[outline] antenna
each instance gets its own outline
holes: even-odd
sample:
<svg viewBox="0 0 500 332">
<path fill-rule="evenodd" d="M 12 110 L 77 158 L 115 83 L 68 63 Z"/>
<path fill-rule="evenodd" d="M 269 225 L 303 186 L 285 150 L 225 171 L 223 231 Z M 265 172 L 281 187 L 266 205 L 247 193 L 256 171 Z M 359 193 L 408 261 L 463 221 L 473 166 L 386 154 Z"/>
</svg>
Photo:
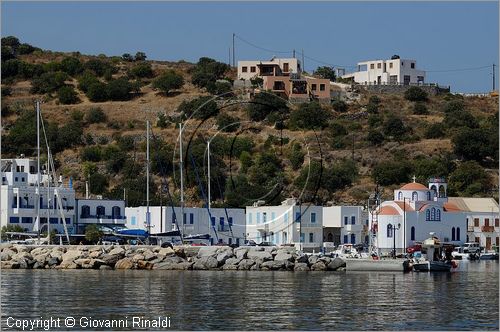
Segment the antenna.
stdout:
<svg viewBox="0 0 500 332">
<path fill-rule="evenodd" d="M 492 67 L 493 67 L 492 78 L 492 91 L 495 91 L 495 64 L 493 64 Z"/>
<path fill-rule="evenodd" d="M 233 55 L 232 53 L 233 61 L 233 67 L 237 67 L 235 65 L 235 33 L 233 33 L 232 40 L 232 51 Z"/>
</svg>

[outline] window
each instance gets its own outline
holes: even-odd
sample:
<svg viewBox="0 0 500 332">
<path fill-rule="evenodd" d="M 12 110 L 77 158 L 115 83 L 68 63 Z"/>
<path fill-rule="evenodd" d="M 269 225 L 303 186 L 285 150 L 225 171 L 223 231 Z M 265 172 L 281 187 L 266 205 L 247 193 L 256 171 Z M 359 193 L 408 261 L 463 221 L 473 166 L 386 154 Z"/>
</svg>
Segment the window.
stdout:
<svg viewBox="0 0 500 332">
<path fill-rule="evenodd" d="M 412 200 L 414 201 L 418 201 L 418 194 L 415 190 L 412 194 Z"/>
<path fill-rule="evenodd" d="M 311 223 L 316 223 L 316 213 L 311 213 Z"/>
<path fill-rule="evenodd" d="M 266 223 L 267 221 L 267 214 L 268 213 L 264 212 L 262 214 L 263 223 Z"/>
<path fill-rule="evenodd" d="M 431 199 L 431 194 L 429 190 L 427 193 L 427 200 L 430 201 Z"/>
<path fill-rule="evenodd" d="M 479 227 L 479 218 L 474 218 L 474 227 Z"/>
<path fill-rule="evenodd" d="M 19 217 L 10 217 L 9 221 L 10 221 L 11 224 L 19 224 Z"/>
<path fill-rule="evenodd" d="M 404 62 L 401 62 L 401 66 L 403 67 L 404 66 Z"/>
<path fill-rule="evenodd" d="M 485 218 L 484 221 L 484 226 L 489 227 L 489 218 Z"/>
<path fill-rule="evenodd" d="M 282 236 L 283 240 L 283 243 L 287 243 L 287 233 L 285 232 L 284 231 Z"/>
<path fill-rule="evenodd" d="M 33 218 L 31 217 L 22 217 L 21 222 L 22 223 L 33 223 Z"/>
<path fill-rule="evenodd" d="M 399 191 L 398 194 L 398 199 L 400 202 L 403 198 L 403 195 L 401 191 Z"/>
<path fill-rule="evenodd" d="M 259 224 L 260 222 L 260 212 L 257 212 L 256 215 L 256 223 Z"/>
<path fill-rule="evenodd" d="M 136 223 L 136 218 L 137 217 L 133 216 L 131 218 L 131 225 L 134 225 L 135 227 Z"/>
<path fill-rule="evenodd" d="M 356 217 L 355 216 L 351 216 L 351 224 L 354 225 L 355 225 L 356 219 Z"/>
<path fill-rule="evenodd" d="M 50 218 L 49 220 L 50 224 L 58 224 L 59 222 L 58 218 Z"/>
<path fill-rule="evenodd" d="M 348 236 L 346 235 L 344 235 L 344 240 L 343 238 L 344 241 L 343 242 L 344 244 L 348 243 Z"/>
<path fill-rule="evenodd" d="M 252 213 L 249 213 L 248 216 L 248 224 L 252 224 Z"/>
<path fill-rule="evenodd" d="M 224 224 L 224 217 L 220 217 L 219 222 L 221 227 L 223 228 Z"/>
<path fill-rule="evenodd" d="M 248 71 L 247 66 L 243 66 L 242 68 L 242 72 L 246 73 Z"/>
<path fill-rule="evenodd" d="M 103 206 L 98 206 L 96 209 L 96 214 L 98 218 L 105 215 L 105 207 Z"/>
<path fill-rule="evenodd" d="M 301 214 L 300 212 L 296 212 L 295 219 L 296 222 L 300 222 L 301 220 Z"/>
<path fill-rule="evenodd" d="M 499 227 L 499 218 L 495 218 L 495 222 L 494 220 L 495 224 L 494 223 L 495 227 Z"/>
<path fill-rule="evenodd" d="M 424 76 L 417 76 L 417 82 L 422 83 L 424 83 Z"/>
<path fill-rule="evenodd" d="M 430 211 L 428 208 L 426 211 L 426 221 L 429 221 L 430 219 Z"/>
<path fill-rule="evenodd" d="M 460 227 L 457 227 L 456 230 L 456 241 L 460 241 Z"/>
<path fill-rule="evenodd" d="M 285 72 L 289 72 L 289 63 L 283 63 L 283 71 Z"/>
<path fill-rule="evenodd" d="M 433 206 L 433 208 L 431 208 L 430 216 L 430 220 L 435 220 L 436 216 L 436 210 Z"/>
<path fill-rule="evenodd" d="M 320 91 L 325 91 L 325 84 L 320 84 Z"/>
<path fill-rule="evenodd" d="M 314 233 L 309 233 L 309 242 L 312 243 L 314 242 Z"/>
<path fill-rule="evenodd" d="M 377 66 L 378 69 L 381 69 L 381 63 L 378 63 Z"/>
<path fill-rule="evenodd" d="M 86 218 L 90 216 L 90 207 L 87 205 L 83 205 L 81 209 L 81 218 Z"/>
<path fill-rule="evenodd" d="M 415 67 L 415 63 L 411 63 L 411 68 L 414 69 Z"/>
<path fill-rule="evenodd" d="M 189 222 L 192 226 L 194 223 L 194 214 L 192 213 L 190 213 L 190 222 Z"/>
<path fill-rule="evenodd" d="M 120 207 L 116 206 L 113 206 L 112 210 L 112 214 L 113 218 L 116 218 L 121 216 L 121 211 Z"/>
<path fill-rule="evenodd" d="M 355 234 L 351 234 L 351 244 L 355 244 L 356 242 L 356 238 Z"/>
<path fill-rule="evenodd" d="M 15 181 L 17 182 L 18 181 L 18 177 L 15 177 Z"/>
<path fill-rule="evenodd" d="M 228 244 L 231 245 L 232 243 L 232 238 L 228 238 Z"/>
<path fill-rule="evenodd" d="M 185 212 L 183 215 L 183 224 L 185 225 L 187 222 L 187 217 Z"/>
<path fill-rule="evenodd" d="M 374 69 L 375 67 L 375 65 L 374 64 L 370 64 L 370 69 Z"/>
<path fill-rule="evenodd" d="M 451 240 L 454 241 L 455 241 L 455 227 L 452 227 L 451 234 Z"/>
<path fill-rule="evenodd" d="M 24 176 L 23 178 L 22 176 L 21 181 L 24 182 L 25 180 Z"/>
<path fill-rule="evenodd" d="M 393 62 L 389 63 L 389 68 L 393 68 L 393 63 L 391 63 Z"/>
<path fill-rule="evenodd" d="M 215 226 L 215 217 L 211 217 L 211 225 L 214 226 Z"/>
<path fill-rule="evenodd" d="M 411 240 L 414 241 L 415 241 L 415 228 L 413 225 L 411 228 Z"/>
<path fill-rule="evenodd" d="M 300 242 L 303 243 L 304 241 L 304 235 L 305 237 L 304 233 L 300 233 Z"/>
<path fill-rule="evenodd" d="M 316 84 L 312 84 L 311 86 L 311 90 L 314 91 L 318 90 L 317 89 L 317 85 Z"/>
<path fill-rule="evenodd" d="M 437 209 L 436 212 L 436 221 L 440 221 L 441 219 L 441 213 L 440 209 Z"/>
<path fill-rule="evenodd" d="M 256 72 L 256 67 L 255 66 L 251 66 L 250 69 L 251 72 L 254 73 Z"/>
<path fill-rule="evenodd" d="M 398 76 L 396 75 L 390 75 L 389 79 L 389 83 L 393 85 L 397 84 L 398 82 Z"/>
<path fill-rule="evenodd" d="M 478 243 L 480 242 L 480 238 L 479 237 L 475 237 L 475 242 Z"/>
<path fill-rule="evenodd" d="M 344 216 L 344 225 L 348 225 L 348 217 L 346 216 Z"/>
<path fill-rule="evenodd" d="M 393 236 L 393 231 L 392 226 L 393 225 L 389 224 L 387 226 L 387 236 L 388 238 L 392 238 Z"/>
<path fill-rule="evenodd" d="M 228 225 L 231 226 L 233 225 L 233 219 L 234 218 L 230 217 L 228 219 Z"/>
</svg>

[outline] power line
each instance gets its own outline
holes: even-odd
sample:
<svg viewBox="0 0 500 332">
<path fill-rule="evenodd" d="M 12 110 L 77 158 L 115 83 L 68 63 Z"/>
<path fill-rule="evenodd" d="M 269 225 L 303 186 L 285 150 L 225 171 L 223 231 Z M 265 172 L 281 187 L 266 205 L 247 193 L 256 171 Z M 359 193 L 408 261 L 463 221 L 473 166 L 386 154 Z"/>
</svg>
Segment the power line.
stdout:
<svg viewBox="0 0 500 332">
<path fill-rule="evenodd" d="M 235 34 L 234 36 L 238 39 L 247 44 L 255 48 L 268 52 L 273 53 L 290 54 L 293 52 L 291 51 L 281 51 L 268 49 L 254 44 L 242 38 L 238 35 Z"/>
<path fill-rule="evenodd" d="M 439 70 L 425 70 L 427 73 L 432 72 L 453 72 L 468 71 L 479 70 L 489 68 L 491 68 L 491 65 L 487 65 L 487 66 L 476 67 L 466 68 L 455 69 Z"/>
</svg>

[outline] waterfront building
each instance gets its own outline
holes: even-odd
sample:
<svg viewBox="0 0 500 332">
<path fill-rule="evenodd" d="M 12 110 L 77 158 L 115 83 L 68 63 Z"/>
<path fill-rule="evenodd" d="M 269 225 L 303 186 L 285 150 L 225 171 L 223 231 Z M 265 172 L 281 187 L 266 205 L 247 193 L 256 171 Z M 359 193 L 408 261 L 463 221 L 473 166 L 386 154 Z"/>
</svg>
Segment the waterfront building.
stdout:
<svg viewBox="0 0 500 332">
<path fill-rule="evenodd" d="M 450 197 L 449 201 L 458 207 L 464 214 L 467 226 L 466 242 L 476 242 L 478 243 L 487 250 L 491 250 L 500 246 L 500 220 L 498 203 L 492 198 L 474 198 Z M 457 236 L 455 229 L 455 234 L 452 233 L 452 238 Z"/>
<path fill-rule="evenodd" d="M 408 59 L 402 59 L 396 55 L 388 60 L 374 60 L 359 62 L 357 65 L 357 71 L 355 72 L 346 74 L 341 76 L 344 79 L 350 79 L 357 83 L 365 85 L 413 85 L 424 84 L 426 72 L 425 71 L 417 69 L 416 60 Z"/>
<path fill-rule="evenodd" d="M 125 204 L 124 200 L 113 200 L 103 199 L 100 195 L 94 199 L 76 199 L 76 219 L 75 226 L 77 234 L 83 234 L 87 225 L 92 224 L 96 224 L 104 226 L 125 226 L 126 222 L 125 211 Z"/>
<path fill-rule="evenodd" d="M 219 242 L 227 244 L 236 244 L 241 245 L 245 243 L 246 236 L 245 225 L 245 209 L 221 208 L 211 208 L 209 213 L 207 208 L 187 207 L 184 208 L 184 218 L 182 218 L 182 211 L 181 207 L 162 206 L 150 206 L 150 234 L 156 234 L 163 233 L 179 229 L 185 236 L 207 234 L 209 235 L 209 239 L 205 241 L 196 241 L 196 243 L 215 244 Z M 126 225 L 127 228 L 148 230 L 146 219 L 147 206 L 141 206 L 139 207 L 125 207 Z M 178 241 L 179 237 L 170 237 L 169 240 L 173 242 Z"/>
<path fill-rule="evenodd" d="M 2 180 L 0 206 L 0 226 L 13 225 L 19 225 L 27 232 L 36 232 L 38 227 L 37 220 L 37 214 L 39 210 L 40 222 L 39 231 L 45 232 L 49 229 L 64 234 L 64 221 L 69 233 L 73 234 L 75 230 L 74 224 L 75 220 L 75 193 L 70 180 L 66 184 L 61 177 L 57 183 L 46 173 L 40 174 L 40 192 L 38 196 L 37 177 L 37 161 L 21 156 L 21 158 L 1 159 L 1 174 Z M 58 209 L 56 190 L 61 200 L 62 209 Z M 61 214 L 65 217 L 63 222 Z"/>
<path fill-rule="evenodd" d="M 277 245 L 291 245 L 306 252 L 318 252 L 322 249 L 323 241 L 323 207 L 306 204 L 300 204 L 294 199 L 286 199 L 281 205 L 275 206 L 262 206 L 258 201 L 252 206 L 246 207 L 246 221 L 247 239 L 258 243 L 263 242 L 267 242 Z"/>
<path fill-rule="evenodd" d="M 466 241 L 467 225 L 467 218 L 465 212 L 454 201 L 450 201 L 447 196 L 447 182 L 442 178 L 431 178 L 427 187 L 419 183 L 409 183 L 394 191 L 394 200 L 382 202 L 380 206 L 370 217 L 370 224 L 376 235 L 374 244 L 381 254 L 388 254 L 395 248 L 398 253 L 404 252 L 404 249 L 418 241 L 422 241 L 429 237 L 429 232 L 434 232 L 436 236 L 445 242 L 461 245 Z"/>
<path fill-rule="evenodd" d="M 324 242 L 334 243 L 334 245 L 345 244 L 357 244 L 364 243 L 368 244 L 369 240 L 368 227 L 368 212 L 361 206 L 330 206 L 323 208 L 323 238 Z"/>
</svg>

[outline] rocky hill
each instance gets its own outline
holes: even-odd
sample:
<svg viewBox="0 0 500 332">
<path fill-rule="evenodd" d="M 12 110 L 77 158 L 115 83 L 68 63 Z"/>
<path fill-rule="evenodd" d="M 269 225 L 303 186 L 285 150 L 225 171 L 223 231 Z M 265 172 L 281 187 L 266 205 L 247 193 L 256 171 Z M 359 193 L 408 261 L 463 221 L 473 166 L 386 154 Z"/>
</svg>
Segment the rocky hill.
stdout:
<svg viewBox="0 0 500 332">
<path fill-rule="evenodd" d="M 34 100 L 43 100 L 42 111 L 48 141 L 56 161 L 57 172 L 67 179 L 71 177 L 79 197 L 84 195 L 85 181 L 89 181 L 92 194 L 107 197 L 127 197 L 128 205 L 145 204 L 146 120 L 152 121 L 151 138 L 152 204 L 179 203 L 179 122 L 185 125 L 183 137 L 187 205 L 202 205 L 206 198 L 206 142 L 211 138 L 211 193 L 215 205 L 243 206 L 260 199 L 269 203 L 293 196 L 318 203 L 363 204 L 378 183 L 389 198 L 392 189 L 415 176 L 421 183 L 431 176 L 444 176 L 450 181 L 450 195 L 491 196 L 498 198 L 498 98 L 465 97 L 451 94 L 429 96 L 414 88 L 404 94 L 370 94 L 360 89 L 361 99 L 354 101 L 333 100 L 331 104 L 314 103 L 293 105 L 266 93 L 256 93 L 250 97 L 249 91 L 231 91 L 228 81 L 235 80 L 235 70 L 210 58 L 200 58 L 199 63 L 150 61 L 141 53 L 119 57 L 93 56 L 39 50 L 12 37 L 2 38 L 2 158 L 35 154 L 36 134 Z"/>
</svg>

